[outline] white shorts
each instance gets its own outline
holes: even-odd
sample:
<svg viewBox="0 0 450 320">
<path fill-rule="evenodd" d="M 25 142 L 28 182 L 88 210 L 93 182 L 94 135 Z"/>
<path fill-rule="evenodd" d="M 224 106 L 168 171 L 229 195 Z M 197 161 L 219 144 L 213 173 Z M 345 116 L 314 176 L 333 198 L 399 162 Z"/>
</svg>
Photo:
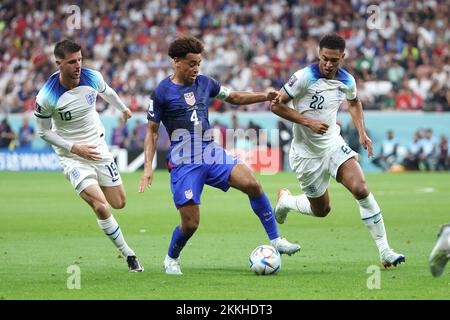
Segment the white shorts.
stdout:
<svg viewBox="0 0 450 320">
<path fill-rule="evenodd" d="M 79 193 L 89 186 L 97 183 L 99 186 L 108 187 L 118 186 L 122 184 L 121 177 L 113 158 L 110 156 L 98 161 L 81 161 L 65 157 L 60 161 L 64 170 L 64 174 L 71 183 L 74 189 Z"/>
<path fill-rule="evenodd" d="M 325 155 L 319 158 L 302 158 L 296 154 L 292 147 L 289 155 L 291 168 L 295 172 L 301 188 L 308 198 L 317 198 L 323 195 L 326 191 L 329 184 L 330 176 L 336 179 L 337 172 L 340 166 L 346 161 L 351 158 L 359 159 L 359 155 L 348 146 L 341 137 L 337 144 L 333 145 Z"/>
</svg>

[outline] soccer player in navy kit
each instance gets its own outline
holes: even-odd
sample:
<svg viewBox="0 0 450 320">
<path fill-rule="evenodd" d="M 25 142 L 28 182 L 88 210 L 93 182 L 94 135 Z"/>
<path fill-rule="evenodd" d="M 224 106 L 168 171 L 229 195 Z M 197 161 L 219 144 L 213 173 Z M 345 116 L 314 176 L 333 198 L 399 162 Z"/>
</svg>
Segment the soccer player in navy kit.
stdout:
<svg viewBox="0 0 450 320">
<path fill-rule="evenodd" d="M 199 208 L 201 193 L 205 184 L 227 191 L 230 186 L 242 191 L 249 196 L 251 206 L 263 225 L 272 245 L 282 253 L 290 255 L 300 250 L 300 245 L 290 243 L 284 238 L 280 238 L 271 205 L 261 186 L 250 169 L 234 157 L 226 153 L 224 149 L 213 142 L 209 134 L 208 108 L 211 98 L 218 98 L 233 104 L 249 104 L 272 100 L 277 97 L 277 92 L 262 93 L 232 92 L 217 81 L 204 75 L 198 75 L 204 45 L 195 37 L 179 37 L 170 44 L 168 54 L 174 61 L 174 74 L 160 82 L 151 95 L 151 101 L 147 112 L 148 124 L 145 139 L 145 159 L 144 172 L 139 183 L 139 192 L 144 192 L 146 185 L 150 186 L 153 178 L 152 161 L 156 150 L 159 126 L 162 121 L 171 139 L 171 144 L 167 157 L 171 180 L 171 187 L 174 202 L 180 213 L 181 224 L 175 227 L 164 263 L 164 269 L 167 274 L 181 275 L 179 255 L 188 240 L 195 232 L 199 224 L 200 212 Z"/>
</svg>

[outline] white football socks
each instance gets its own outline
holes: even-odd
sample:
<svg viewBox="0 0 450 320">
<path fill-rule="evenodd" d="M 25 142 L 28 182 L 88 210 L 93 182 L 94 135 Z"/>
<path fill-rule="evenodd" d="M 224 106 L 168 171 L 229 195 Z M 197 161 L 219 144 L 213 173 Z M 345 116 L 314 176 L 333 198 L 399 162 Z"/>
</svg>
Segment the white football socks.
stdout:
<svg viewBox="0 0 450 320">
<path fill-rule="evenodd" d="M 111 240 L 120 251 L 125 258 L 129 256 L 135 256 L 134 252 L 127 244 L 121 231 L 120 227 L 112 214 L 110 217 L 104 220 L 97 220 L 99 226 L 104 232 Z"/>
<path fill-rule="evenodd" d="M 376 201 L 372 193 L 371 193 L 365 198 L 361 199 L 357 201 L 360 207 L 360 211 L 361 217 L 363 221 L 366 225 L 369 231 L 377 246 L 380 253 L 385 250 L 390 248 L 389 247 L 383 219 L 381 210 Z"/>
<path fill-rule="evenodd" d="M 305 194 L 300 195 L 296 196 L 286 194 L 282 199 L 282 205 L 287 208 L 294 210 L 306 215 L 315 216 L 311 208 L 310 202 L 309 201 Z"/>
</svg>

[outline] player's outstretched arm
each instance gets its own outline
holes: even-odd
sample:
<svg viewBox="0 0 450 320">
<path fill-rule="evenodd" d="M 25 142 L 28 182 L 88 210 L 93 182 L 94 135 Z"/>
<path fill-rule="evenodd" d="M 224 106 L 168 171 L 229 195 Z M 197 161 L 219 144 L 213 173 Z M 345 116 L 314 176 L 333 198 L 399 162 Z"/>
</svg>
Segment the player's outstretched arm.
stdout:
<svg viewBox="0 0 450 320">
<path fill-rule="evenodd" d="M 95 152 L 96 147 L 92 145 L 78 145 L 64 139 L 51 129 L 52 127 L 51 118 L 37 118 L 38 135 L 45 141 L 50 144 L 62 148 L 79 156 L 85 159 L 90 160 L 101 160 L 100 154 L 96 150 Z"/>
<path fill-rule="evenodd" d="M 281 117 L 290 121 L 307 127 L 319 134 L 323 134 L 327 131 L 329 126 L 325 123 L 318 120 L 313 119 L 306 117 L 302 114 L 289 107 L 287 104 L 291 99 L 283 88 L 279 93 L 276 98 L 271 101 L 271 111 Z"/>
<path fill-rule="evenodd" d="M 158 136 L 158 132 L 160 124 L 152 121 L 148 121 L 146 133 L 144 143 L 144 151 L 145 157 L 144 168 L 144 172 L 141 177 L 138 189 L 138 192 L 141 193 L 145 191 L 146 186 L 150 187 L 152 183 L 153 175 L 153 171 L 152 164 L 154 156 L 156 151 Z"/>
<path fill-rule="evenodd" d="M 278 94 L 277 91 L 269 91 L 268 93 L 256 92 L 250 92 L 232 91 L 229 95 L 225 100 L 226 102 L 237 105 L 245 105 L 257 103 L 261 102 L 270 101 L 276 98 Z"/>
<path fill-rule="evenodd" d="M 105 83 L 105 89 L 103 92 L 99 92 L 99 95 L 106 101 L 117 109 L 123 113 L 123 118 L 125 122 L 132 116 L 132 113 L 129 108 L 127 108 L 118 95 L 114 90 Z"/>
<path fill-rule="evenodd" d="M 364 123 L 363 110 L 361 101 L 357 97 L 352 100 L 347 100 L 349 105 L 349 111 L 351 115 L 352 121 L 357 129 L 359 136 L 359 141 L 362 146 L 368 151 L 368 157 L 373 157 L 373 147 L 372 142 L 366 132 Z"/>
</svg>

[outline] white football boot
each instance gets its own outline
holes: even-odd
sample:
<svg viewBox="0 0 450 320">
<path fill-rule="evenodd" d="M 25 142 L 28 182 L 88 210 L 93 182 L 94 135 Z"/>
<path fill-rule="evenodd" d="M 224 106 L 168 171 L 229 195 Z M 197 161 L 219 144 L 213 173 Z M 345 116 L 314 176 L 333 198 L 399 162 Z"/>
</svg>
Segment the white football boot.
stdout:
<svg viewBox="0 0 450 320">
<path fill-rule="evenodd" d="M 174 259 L 166 255 L 164 262 L 164 269 L 166 273 L 166 274 L 173 275 L 182 275 L 181 269 L 180 266 L 180 258 Z"/>
<path fill-rule="evenodd" d="M 286 238 L 279 238 L 275 240 L 271 240 L 271 245 L 277 249 L 280 253 L 281 254 L 286 254 L 290 256 L 291 255 L 301 250 L 301 246 L 298 244 L 291 243 L 286 240 Z"/>
<path fill-rule="evenodd" d="M 441 276 L 450 257 L 450 224 L 442 226 L 438 235 L 438 238 L 429 258 L 429 264 L 430 270 L 433 276 L 437 277 Z"/>
<path fill-rule="evenodd" d="M 401 263 L 406 261 L 406 259 L 404 255 L 396 253 L 391 249 L 386 249 L 381 252 L 380 256 L 381 262 L 385 268 L 388 268 L 392 266 L 396 266 Z"/>
<path fill-rule="evenodd" d="M 284 188 L 278 191 L 277 199 L 277 203 L 274 210 L 275 216 L 276 221 L 280 224 L 282 224 L 285 222 L 287 215 L 290 210 L 290 209 L 286 207 L 281 204 L 281 200 L 284 196 L 289 195 L 291 195 L 291 193 L 288 189 Z"/>
</svg>

